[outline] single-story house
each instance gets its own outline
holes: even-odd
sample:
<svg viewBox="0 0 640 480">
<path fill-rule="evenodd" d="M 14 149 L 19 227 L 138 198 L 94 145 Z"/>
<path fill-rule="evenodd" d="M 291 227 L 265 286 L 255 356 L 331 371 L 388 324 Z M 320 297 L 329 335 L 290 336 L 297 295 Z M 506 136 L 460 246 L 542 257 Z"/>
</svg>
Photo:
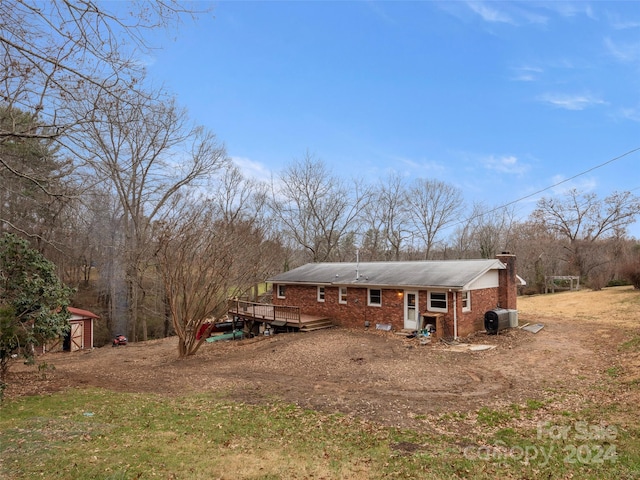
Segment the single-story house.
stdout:
<svg viewBox="0 0 640 480">
<path fill-rule="evenodd" d="M 68 306 L 68 310 L 71 315 L 69 319 L 70 330 L 65 337 L 50 341 L 47 345 L 36 348 L 36 353 L 40 354 L 47 352 L 64 350 L 67 351 L 73 351 L 89 349 L 93 349 L 94 333 L 94 320 L 100 317 L 90 311 Z"/>
<path fill-rule="evenodd" d="M 277 275 L 268 280 L 274 286 L 273 305 L 297 306 L 306 314 L 329 317 L 338 325 L 358 328 L 380 324 L 390 325 L 395 330 L 418 330 L 430 324 L 435 326 L 438 337 L 460 337 L 484 329 L 484 316 L 487 311 L 498 308 L 517 311 L 517 287 L 527 283 L 516 274 L 516 256 L 504 252 L 495 259 L 348 263 L 311 263 Z"/>
</svg>

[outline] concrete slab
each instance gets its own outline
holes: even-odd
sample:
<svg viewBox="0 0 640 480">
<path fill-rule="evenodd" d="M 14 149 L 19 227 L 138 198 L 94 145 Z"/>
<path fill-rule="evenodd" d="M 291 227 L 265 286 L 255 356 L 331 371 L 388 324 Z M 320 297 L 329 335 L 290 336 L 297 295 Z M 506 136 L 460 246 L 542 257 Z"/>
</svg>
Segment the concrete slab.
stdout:
<svg viewBox="0 0 640 480">
<path fill-rule="evenodd" d="M 534 324 L 523 326 L 522 329 L 523 330 L 536 334 L 537 333 L 545 327 L 543 326 L 545 325 L 537 323 L 539 324 Z"/>
</svg>

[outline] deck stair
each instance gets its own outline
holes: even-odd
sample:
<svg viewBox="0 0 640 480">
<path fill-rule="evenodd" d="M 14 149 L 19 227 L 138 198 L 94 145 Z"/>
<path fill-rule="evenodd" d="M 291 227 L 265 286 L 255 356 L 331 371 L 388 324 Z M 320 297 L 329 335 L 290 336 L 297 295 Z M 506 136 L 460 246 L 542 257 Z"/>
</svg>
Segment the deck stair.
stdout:
<svg viewBox="0 0 640 480">
<path fill-rule="evenodd" d="M 320 318 L 305 322 L 300 329 L 301 332 L 308 332 L 328 328 L 334 327 L 335 326 L 333 322 L 330 318 Z"/>
</svg>

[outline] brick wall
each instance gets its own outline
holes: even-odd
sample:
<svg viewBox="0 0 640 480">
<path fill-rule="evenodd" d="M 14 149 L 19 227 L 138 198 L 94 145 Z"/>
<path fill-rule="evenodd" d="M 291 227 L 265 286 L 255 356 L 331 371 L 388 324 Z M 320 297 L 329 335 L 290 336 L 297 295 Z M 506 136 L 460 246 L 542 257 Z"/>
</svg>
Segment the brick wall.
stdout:
<svg viewBox="0 0 640 480">
<path fill-rule="evenodd" d="M 391 323 L 394 329 L 402 329 L 404 320 L 404 303 L 403 290 L 395 289 L 382 289 L 382 306 L 368 306 L 368 288 L 349 287 L 347 291 L 347 304 L 339 304 L 339 287 L 325 287 L 325 302 L 317 302 L 317 286 L 286 285 L 286 299 L 282 299 L 274 297 L 273 302 L 277 305 L 289 305 L 301 307 L 301 311 L 306 314 L 332 318 L 336 324 L 351 328 L 362 328 L 367 320 L 373 328 L 376 323 Z M 277 286 L 274 286 L 274 291 L 277 291 Z"/>
<path fill-rule="evenodd" d="M 471 298 L 471 311 L 467 312 L 462 312 L 462 302 L 460 297 L 457 301 L 458 315 L 458 336 L 463 337 L 478 331 L 484 330 L 484 316 L 487 311 L 497 307 L 499 296 L 499 288 L 487 288 L 489 289 L 475 290 L 470 292 Z"/>
<path fill-rule="evenodd" d="M 339 287 L 325 287 L 325 302 L 317 302 L 317 286 L 286 285 L 286 299 L 273 298 L 276 305 L 289 305 L 301 307 L 301 311 L 306 314 L 332 318 L 336 324 L 351 328 L 362 328 L 367 320 L 373 328 L 378 323 L 391 324 L 394 330 L 404 329 L 404 289 L 382 289 L 382 306 L 367 306 L 368 288 L 349 287 L 347 291 L 347 304 L 339 304 Z M 450 337 L 454 335 L 453 294 L 458 295 L 456 300 L 458 327 L 458 336 L 462 337 L 484 328 L 484 313 L 497 307 L 499 294 L 498 288 L 471 291 L 471 312 L 462 312 L 461 292 L 448 292 L 449 313 L 445 314 L 445 337 Z M 418 308 L 421 315 L 428 316 L 433 312 L 427 312 L 428 291 L 418 291 Z"/>
<path fill-rule="evenodd" d="M 501 308 L 510 309 L 517 309 L 517 293 L 516 256 L 508 253 L 503 253 L 495 257 L 506 265 L 506 269 L 502 270 L 499 270 L 499 284 L 503 287 L 500 292 L 499 304 Z"/>
</svg>

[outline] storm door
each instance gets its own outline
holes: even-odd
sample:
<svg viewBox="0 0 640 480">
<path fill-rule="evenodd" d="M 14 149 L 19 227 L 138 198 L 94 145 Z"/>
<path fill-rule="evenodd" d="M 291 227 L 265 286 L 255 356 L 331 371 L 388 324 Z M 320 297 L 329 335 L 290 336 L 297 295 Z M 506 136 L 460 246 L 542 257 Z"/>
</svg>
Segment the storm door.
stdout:
<svg viewBox="0 0 640 480">
<path fill-rule="evenodd" d="M 404 291 L 404 328 L 410 330 L 417 330 L 418 326 L 418 292 L 414 291 Z"/>
</svg>

